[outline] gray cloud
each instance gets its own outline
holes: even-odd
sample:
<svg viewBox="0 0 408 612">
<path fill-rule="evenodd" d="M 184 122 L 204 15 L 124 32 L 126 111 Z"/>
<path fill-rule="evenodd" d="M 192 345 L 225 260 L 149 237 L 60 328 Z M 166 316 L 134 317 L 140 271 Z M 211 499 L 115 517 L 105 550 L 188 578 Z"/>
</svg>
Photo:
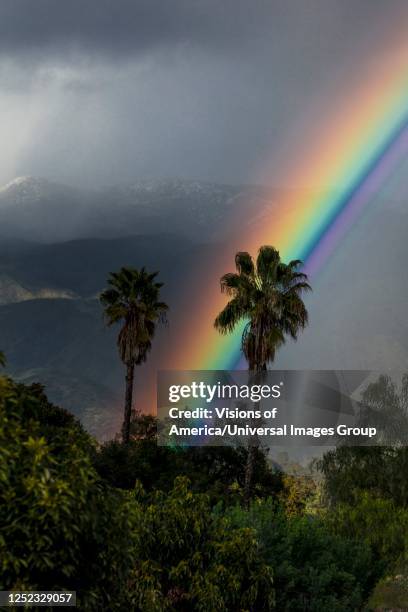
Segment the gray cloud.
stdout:
<svg viewBox="0 0 408 612">
<path fill-rule="evenodd" d="M 365 26 L 373 26 L 378 16 L 390 14 L 404 5 L 404 0 L 389 0 L 386 4 L 380 0 L 314 0 L 70 0 L 3 0 L 0 4 L 0 52 L 8 54 L 53 53 L 60 58 L 68 53 L 84 52 L 116 56 L 123 56 L 179 43 L 201 45 L 211 52 L 218 48 L 244 47 L 249 42 L 262 44 L 264 38 L 277 37 L 277 43 L 287 37 L 293 41 L 304 32 L 313 31 L 317 39 L 324 41 L 325 29 L 335 23 L 339 36 L 348 31 L 346 39 Z"/>
<path fill-rule="evenodd" d="M 408 13 L 406 0 L 264 0 L 4 0 L 0 1 L 0 115 L 4 123 L 3 148 L 0 152 L 0 183 L 17 174 L 38 174 L 73 183 L 130 181 L 137 176 L 183 176 L 230 182 L 248 182 L 265 159 L 272 159 L 267 178 L 272 183 L 280 182 L 280 171 L 296 145 L 299 126 L 319 120 L 320 114 L 347 93 L 343 89 L 349 73 L 373 56 L 391 36 L 394 28 Z"/>
<path fill-rule="evenodd" d="M 271 18 L 282 10 L 283 5 L 274 7 L 274 12 L 270 2 L 259 0 L 250 3 L 243 0 L 122 0 L 73 0 L 57 2 L 49 0 L 3 0 L 0 6 L 0 50 L 6 53 L 16 54 L 28 52 L 48 53 L 52 50 L 59 55 L 69 52 L 74 53 L 78 51 L 122 56 L 172 44 L 192 42 L 206 46 L 220 45 L 225 46 L 241 44 L 250 37 L 255 37 Z"/>
</svg>

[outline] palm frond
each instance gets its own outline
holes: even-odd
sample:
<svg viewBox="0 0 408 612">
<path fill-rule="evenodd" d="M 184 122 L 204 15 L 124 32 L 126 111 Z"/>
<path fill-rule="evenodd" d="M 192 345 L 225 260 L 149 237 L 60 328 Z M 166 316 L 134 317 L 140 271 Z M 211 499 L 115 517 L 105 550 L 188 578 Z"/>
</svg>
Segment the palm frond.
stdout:
<svg viewBox="0 0 408 612">
<path fill-rule="evenodd" d="M 226 273 L 220 280 L 221 292 L 228 294 L 226 295 L 240 296 L 243 300 L 246 296 L 248 299 L 255 287 L 254 279 L 245 275 L 234 273 Z"/>
<path fill-rule="evenodd" d="M 241 319 L 245 318 L 246 314 L 247 314 L 245 309 L 239 299 L 231 299 L 224 308 L 219 314 L 216 318 L 214 322 L 214 326 L 220 333 L 224 334 L 231 333 L 235 328 Z"/>
<path fill-rule="evenodd" d="M 262 246 L 259 250 L 256 263 L 257 274 L 261 279 L 263 283 L 269 283 L 273 282 L 276 278 L 276 274 L 277 268 L 280 262 L 280 257 L 279 252 L 274 247 L 265 245 L 267 246 Z"/>
<path fill-rule="evenodd" d="M 245 275 L 250 276 L 254 274 L 255 269 L 253 260 L 251 256 L 248 252 L 238 252 L 235 257 L 235 264 L 239 275 Z"/>
<path fill-rule="evenodd" d="M 287 267 L 294 271 L 295 270 L 301 266 L 303 265 L 303 264 L 302 260 L 298 259 L 295 259 L 288 262 Z"/>
<path fill-rule="evenodd" d="M 100 294 L 100 302 L 105 305 L 112 305 L 116 303 L 120 300 L 121 295 L 117 289 L 109 288 L 111 289 L 107 289 Z"/>
<path fill-rule="evenodd" d="M 110 326 L 119 322 L 126 317 L 127 310 L 127 305 L 123 303 L 119 302 L 119 303 L 110 304 L 105 307 L 104 312 L 104 317 L 107 325 Z"/>
<path fill-rule="evenodd" d="M 285 292 L 288 294 L 300 294 L 304 292 L 311 292 L 312 290 L 311 286 L 305 281 L 300 281 L 298 282 L 296 281 L 288 287 Z"/>
</svg>

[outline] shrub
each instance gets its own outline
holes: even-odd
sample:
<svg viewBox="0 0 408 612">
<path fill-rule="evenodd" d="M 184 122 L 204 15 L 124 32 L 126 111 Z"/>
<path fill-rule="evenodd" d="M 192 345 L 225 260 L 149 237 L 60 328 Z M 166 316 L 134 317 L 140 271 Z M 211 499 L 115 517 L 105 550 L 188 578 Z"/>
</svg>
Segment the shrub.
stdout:
<svg viewBox="0 0 408 612">
<path fill-rule="evenodd" d="M 226 504 L 234 504 L 242 498 L 247 452 L 246 448 L 220 447 L 172 447 L 157 446 L 157 420 L 150 415 L 142 415 L 136 414 L 132 422 L 132 437 L 128 445 L 116 440 L 108 442 L 102 445 L 94 457 L 94 465 L 100 476 L 112 486 L 132 490 L 137 479 L 147 491 L 159 490 L 170 491 L 177 475 L 189 477 L 193 491 L 208 493 L 212 505 L 221 500 Z M 268 463 L 266 455 L 260 448 L 256 450 L 253 483 L 253 496 L 261 498 L 282 492 L 284 487 L 282 473 L 272 469 Z"/>
<path fill-rule="evenodd" d="M 154 611 L 173 610 L 219 611 L 236 610 L 272 610 L 274 605 L 274 595 L 271 570 L 261 558 L 254 530 L 247 527 L 234 528 L 226 518 L 212 514 L 208 496 L 194 493 L 189 489 L 187 478 L 178 478 L 172 491 L 168 494 L 156 491 L 150 500 L 139 499 L 139 504 L 136 535 L 137 561 L 131 588 L 133 609 Z"/>
<path fill-rule="evenodd" d="M 319 612 L 326 610 L 337 612 L 359 609 L 367 598 L 377 579 L 379 571 L 376 567 L 369 547 L 350 538 L 331 533 L 322 520 L 316 517 L 293 515 L 288 517 L 273 500 L 254 502 L 248 511 L 236 506 L 226 513 L 234 526 L 256 528 L 264 560 L 273 568 L 277 607 L 280 611 L 302 611 Z"/>
<path fill-rule="evenodd" d="M 121 599 L 131 566 L 131 514 L 128 510 L 128 503 L 123 495 L 110 489 L 100 482 L 85 449 L 87 436 L 81 434 L 73 421 L 54 427 L 52 436 L 50 427 L 45 437 L 39 418 L 43 407 L 38 396 L 4 378 L 0 378 L 0 585 L 2 589 L 77 590 L 80 604 L 87 610 L 121 610 Z"/>
<path fill-rule="evenodd" d="M 396 563 L 405 561 L 408 541 L 408 510 L 395 505 L 393 501 L 372 496 L 369 492 L 362 492 L 353 504 L 339 503 L 327 516 L 327 521 L 330 525 L 333 532 L 342 536 L 349 536 L 364 542 L 371 550 L 382 566 L 383 570 L 393 571 Z"/>
</svg>

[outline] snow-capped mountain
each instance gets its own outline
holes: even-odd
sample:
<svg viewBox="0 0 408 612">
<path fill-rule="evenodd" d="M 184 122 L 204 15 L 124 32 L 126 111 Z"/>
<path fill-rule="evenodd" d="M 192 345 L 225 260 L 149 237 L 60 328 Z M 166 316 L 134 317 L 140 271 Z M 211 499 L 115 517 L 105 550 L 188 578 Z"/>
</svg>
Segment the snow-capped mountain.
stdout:
<svg viewBox="0 0 408 612">
<path fill-rule="evenodd" d="M 48 193 L 52 190 L 53 184 L 45 179 L 32 177 L 33 176 L 22 176 L 14 179 L 0 188 L 0 201 L 5 202 L 6 204 L 12 201 L 15 203 L 21 203 L 27 201 L 38 201 L 47 196 Z"/>
<path fill-rule="evenodd" d="M 75 299 L 75 293 L 61 289 L 49 288 L 42 288 L 30 289 L 6 275 L 0 273 L 0 306 L 2 305 L 16 303 L 36 299 Z"/>
<path fill-rule="evenodd" d="M 0 189 L 0 237 L 48 242 L 53 242 L 86 237 L 98 237 L 111 238 L 140 233 L 177 233 L 199 241 L 211 240 L 219 236 L 220 226 L 233 209 L 236 213 L 238 201 L 254 196 L 253 190 L 236 186 L 229 186 L 197 181 L 187 181 L 180 179 L 140 180 L 130 185 L 115 186 L 97 190 L 81 190 L 34 177 L 19 177 Z"/>
<path fill-rule="evenodd" d="M 10 182 L 0 189 L 0 238 L 47 241 L 62 240 L 72 236 L 81 230 L 82 219 L 92 199 L 86 191 L 76 189 L 40 178 L 29 177 L 19 177 Z"/>
</svg>

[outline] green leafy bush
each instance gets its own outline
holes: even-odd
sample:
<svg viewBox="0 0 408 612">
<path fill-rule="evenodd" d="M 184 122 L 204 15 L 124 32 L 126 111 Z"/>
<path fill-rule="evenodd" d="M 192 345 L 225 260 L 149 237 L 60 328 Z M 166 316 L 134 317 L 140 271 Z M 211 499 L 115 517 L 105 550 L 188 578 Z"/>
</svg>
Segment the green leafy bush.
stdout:
<svg viewBox="0 0 408 612">
<path fill-rule="evenodd" d="M 159 490 L 166 491 L 171 490 L 175 478 L 180 475 L 188 477 L 194 492 L 204 492 L 209 495 L 211 503 L 215 504 L 221 500 L 226 504 L 234 504 L 242 498 L 247 452 L 247 448 L 219 447 L 194 447 L 186 448 L 157 446 L 157 419 L 150 415 L 136 415 L 132 423 L 130 443 L 124 444 L 117 440 L 104 443 L 94 456 L 94 465 L 100 476 L 113 486 L 131 490 L 138 479 L 147 491 Z M 258 448 L 255 457 L 253 484 L 253 495 L 260 498 L 281 493 L 284 487 L 282 472 L 272 469 L 267 460 L 267 455 Z"/>
<path fill-rule="evenodd" d="M 374 447 L 356 447 L 342 446 L 326 453 L 317 465 L 324 476 L 324 492 L 327 503 L 334 506 L 339 503 L 354 505 L 360 498 L 362 492 L 369 492 L 372 496 L 390 500 L 397 506 L 408 507 L 408 482 L 406 476 L 408 469 L 408 447 L 404 446 L 394 447 L 382 446 Z"/>
<path fill-rule="evenodd" d="M 359 497 L 355 499 L 353 504 L 340 503 L 327 514 L 327 521 L 330 525 L 333 532 L 342 536 L 347 535 L 364 542 L 372 550 L 382 567 L 383 571 L 392 571 L 397 563 L 408 561 L 406 554 L 408 542 L 408 510 L 395 505 L 392 500 L 375 497 L 367 492 L 361 492 Z"/>
<path fill-rule="evenodd" d="M 223 517 L 212 514 L 208 496 L 194 493 L 189 489 L 187 478 L 178 478 L 170 494 L 157 491 L 148 501 L 139 495 L 136 537 L 137 562 L 131 587 L 133 609 L 156 611 L 173 610 L 224 611 L 274 610 L 274 595 L 271 570 L 261 558 L 254 530 L 248 527 L 232 527 L 231 523 Z"/>
<path fill-rule="evenodd" d="M 114 489 L 102 481 L 93 467 L 94 443 L 71 415 L 48 403 L 41 387 L 25 387 L 2 377 L 0 383 L 0 589 L 76 590 L 81 609 L 93 611 L 134 609 L 150 612 L 154 610 L 273 610 L 273 592 L 271 571 L 260 556 L 254 531 L 248 528 L 232 529 L 227 519 L 212 516 L 209 497 L 191 492 L 185 479 L 178 479 L 170 492 L 145 493 L 139 484 L 134 492 Z"/>
<path fill-rule="evenodd" d="M 288 484 L 269 469 L 264 455 L 257 457 L 255 499 L 247 511 L 234 502 L 240 499 L 241 480 L 245 461 L 244 449 L 171 449 L 157 447 L 152 417 L 141 419 L 129 445 L 113 442 L 103 446 L 102 451 L 71 414 L 49 403 L 40 385 L 24 386 L 0 377 L 0 589 L 36 589 L 77 590 L 80 608 L 91 611 L 139 610 L 143 611 L 268 611 L 276 608 L 284 612 L 297 610 L 342 612 L 361 608 L 379 577 L 397 560 L 404 563 L 408 525 L 407 511 L 389 496 L 381 499 L 378 487 L 362 493 L 364 479 L 362 474 L 351 499 L 331 504 L 324 514 L 307 516 L 303 500 L 315 495 L 308 482 L 291 480 Z M 262 499 L 268 490 L 282 492 L 273 499 Z M 188 474 L 194 481 L 191 485 L 180 475 Z M 368 469 L 367 454 L 363 458 L 364 470 Z"/>
<path fill-rule="evenodd" d="M 273 500 L 254 502 L 248 511 L 237 506 L 228 510 L 227 515 L 235 526 L 249 526 L 256 529 L 264 559 L 273 568 L 277 609 L 283 611 L 302 611 L 319 612 L 323 611 L 340 612 L 353 611 L 360 608 L 366 600 L 378 577 L 380 569 L 375 565 L 369 546 L 347 537 L 331 533 L 322 521 L 316 517 L 295 515 L 287 516 Z"/>
<path fill-rule="evenodd" d="M 130 538 L 131 529 L 128 503 L 120 493 L 110 490 L 100 482 L 91 464 L 90 456 L 86 451 L 87 437 L 81 434 L 73 420 L 62 426 L 49 424 L 46 438 L 41 424 L 42 400 L 29 390 L 0 377 L 0 585 L 2 589 L 72 589 L 78 591 L 79 600 L 87 610 L 121 610 L 121 599 L 132 564 Z M 54 413 L 56 419 L 62 416 Z"/>
</svg>

